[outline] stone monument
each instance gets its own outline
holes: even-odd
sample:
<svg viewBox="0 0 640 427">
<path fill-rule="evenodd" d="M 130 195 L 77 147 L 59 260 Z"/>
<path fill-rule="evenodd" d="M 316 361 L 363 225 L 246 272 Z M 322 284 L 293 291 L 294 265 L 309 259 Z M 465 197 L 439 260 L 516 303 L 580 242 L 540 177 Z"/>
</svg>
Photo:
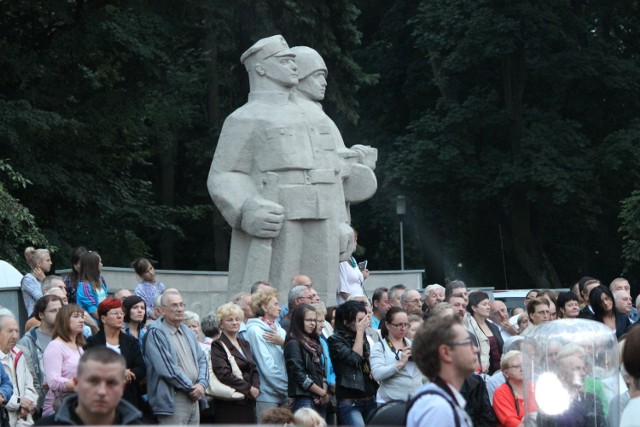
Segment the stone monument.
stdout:
<svg viewBox="0 0 640 427">
<path fill-rule="evenodd" d="M 369 199 L 375 192 L 377 185 L 373 171 L 377 157 L 377 150 L 360 145 L 347 150 L 335 124 L 323 111 L 318 102 L 324 98 L 327 70 L 321 57 L 313 49 L 302 47 L 290 49 L 281 35 L 260 39 L 239 58 L 249 74 L 250 91 L 248 102 L 225 119 L 208 178 L 208 189 L 214 202 L 232 229 L 228 294 L 247 291 L 254 282 L 261 280 L 270 282 L 285 293 L 294 274 L 300 273 L 309 276 L 323 299 L 334 295 L 338 279 L 338 263 L 350 257 L 354 246 L 353 233 L 349 225 L 349 204 Z"/>
</svg>

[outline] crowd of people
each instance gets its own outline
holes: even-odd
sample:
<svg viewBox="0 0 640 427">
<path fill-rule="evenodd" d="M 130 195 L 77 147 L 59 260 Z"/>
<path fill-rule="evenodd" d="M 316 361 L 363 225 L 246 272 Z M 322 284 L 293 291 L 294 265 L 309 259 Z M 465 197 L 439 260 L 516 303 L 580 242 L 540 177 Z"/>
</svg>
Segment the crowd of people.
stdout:
<svg viewBox="0 0 640 427">
<path fill-rule="evenodd" d="M 52 260 L 47 250 L 29 248 L 24 252 L 31 268 L 21 283 L 25 304 L 31 315 L 20 338 L 18 322 L 9 310 L 0 310 L 0 347 L 3 371 L 0 380 L 0 402 L 7 415 L 7 426 L 108 423 L 211 424 L 345 425 L 364 426 L 389 402 L 408 401 L 408 416 L 397 425 L 522 426 L 528 413 L 537 413 L 536 425 L 622 425 L 631 416 L 621 410 L 638 411 L 633 397 L 640 396 L 635 380 L 640 365 L 624 359 L 621 394 L 610 399 L 604 383 L 594 376 L 585 349 L 571 341 L 559 343 L 550 364 L 580 398 L 571 411 L 582 414 L 578 419 L 546 414 L 524 399 L 530 385 L 523 374 L 523 336 L 534 333 L 541 324 L 561 318 L 584 318 L 604 324 L 615 337 L 635 343 L 627 348 L 637 349 L 640 331 L 632 328 L 640 315 L 633 306 L 628 281 L 618 278 L 605 287 L 595 278 L 583 277 L 570 292 L 528 291 L 522 306 L 511 310 L 482 291 L 469 291 L 462 281 L 430 285 L 419 291 L 400 284 L 376 289 L 369 299 L 361 283 L 368 273 L 342 274 L 363 267 L 351 262 L 341 267 L 341 276 L 356 278 L 354 283 L 338 285 L 336 299 L 340 305 L 324 305 L 310 278 L 298 273 L 291 280 L 286 302 L 272 284 L 259 282 L 202 318 L 187 310 L 179 289 L 167 287 L 158 280 L 152 263 L 143 257 L 131 263 L 141 280 L 133 291 L 122 289 L 111 292 L 101 274 L 100 254 L 77 247 L 71 254 L 72 272 L 65 278 L 49 274 Z"/>
</svg>

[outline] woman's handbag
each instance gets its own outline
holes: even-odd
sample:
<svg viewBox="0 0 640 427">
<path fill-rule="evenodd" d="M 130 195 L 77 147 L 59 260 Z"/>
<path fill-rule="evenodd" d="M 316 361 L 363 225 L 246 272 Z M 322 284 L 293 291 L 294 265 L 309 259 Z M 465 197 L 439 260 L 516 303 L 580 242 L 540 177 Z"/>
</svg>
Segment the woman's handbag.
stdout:
<svg viewBox="0 0 640 427">
<path fill-rule="evenodd" d="M 211 367 L 211 360 L 209 355 L 208 362 L 210 377 L 209 385 L 205 391 L 206 395 L 222 400 L 242 400 L 245 398 L 244 394 L 238 392 L 233 388 L 220 382 L 215 375 Z M 230 353 L 224 343 L 220 342 L 227 354 L 227 358 L 231 367 L 232 372 L 237 378 L 242 379 L 242 374 L 234 358 Z"/>
<path fill-rule="evenodd" d="M 4 405 L 0 405 L 0 427 L 10 427 L 10 420 L 8 412 L 5 406 Z"/>
</svg>

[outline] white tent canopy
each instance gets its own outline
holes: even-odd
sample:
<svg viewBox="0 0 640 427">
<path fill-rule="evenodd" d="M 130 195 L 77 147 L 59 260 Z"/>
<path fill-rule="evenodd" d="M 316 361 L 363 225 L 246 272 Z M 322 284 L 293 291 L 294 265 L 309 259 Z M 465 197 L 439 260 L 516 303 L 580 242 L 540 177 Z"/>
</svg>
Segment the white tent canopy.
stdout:
<svg viewBox="0 0 640 427">
<path fill-rule="evenodd" d="M 20 283 L 24 275 L 15 268 L 10 264 L 5 261 L 0 260 L 0 289 L 15 288 L 20 288 Z"/>
</svg>

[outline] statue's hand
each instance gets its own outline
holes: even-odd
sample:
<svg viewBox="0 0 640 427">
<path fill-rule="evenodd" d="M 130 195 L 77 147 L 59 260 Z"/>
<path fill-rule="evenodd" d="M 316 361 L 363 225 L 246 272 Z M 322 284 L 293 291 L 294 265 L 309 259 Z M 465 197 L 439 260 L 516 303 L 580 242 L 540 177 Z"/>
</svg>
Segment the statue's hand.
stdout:
<svg viewBox="0 0 640 427">
<path fill-rule="evenodd" d="M 370 146 L 366 146 L 358 144 L 349 148 L 358 153 L 358 163 L 362 164 L 368 167 L 373 170 L 375 170 L 378 154 L 377 149 Z"/>
<path fill-rule="evenodd" d="M 284 208 L 280 205 L 260 197 L 254 197 L 247 200 L 244 204 L 241 223 L 241 229 L 252 236 L 263 238 L 272 238 L 277 237 L 284 221 Z"/>
</svg>

